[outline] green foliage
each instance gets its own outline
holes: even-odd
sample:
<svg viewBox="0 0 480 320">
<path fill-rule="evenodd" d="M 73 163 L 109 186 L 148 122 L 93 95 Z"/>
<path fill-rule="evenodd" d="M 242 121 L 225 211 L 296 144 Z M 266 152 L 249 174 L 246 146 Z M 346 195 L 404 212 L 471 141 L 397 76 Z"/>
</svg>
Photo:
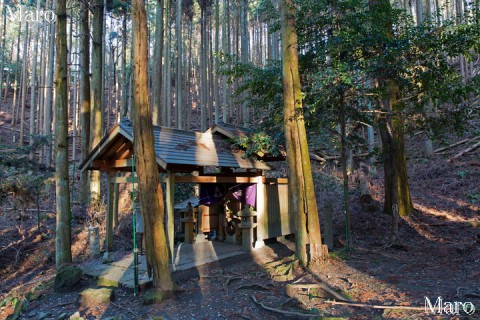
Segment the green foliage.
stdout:
<svg viewBox="0 0 480 320">
<path fill-rule="evenodd" d="M 435 133 L 452 128 L 461 132 L 464 128 L 466 115 L 474 110 L 468 103 L 470 97 L 479 92 L 478 76 L 465 83 L 448 58 L 464 54 L 467 58 L 480 51 L 479 26 L 474 24 L 455 25 L 453 21 L 446 21 L 441 25 L 437 25 L 428 20 L 421 26 L 415 26 L 410 16 L 378 1 L 373 9 L 368 2 L 356 0 L 338 1 L 321 0 L 317 1 L 298 1 L 297 22 L 301 65 L 304 83 L 307 90 L 306 109 L 310 115 L 306 120 L 332 131 L 342 115 L 348 120 L 372 124 L 376 118 L 370 116 L 369 107 L 376 111 L 386 111 L 379 102 L 390 90 L 388 83 L 395 83 L 400 91 L 392 109 L 411 120 L 408 125 L 431 130 Z"/>
</svg>

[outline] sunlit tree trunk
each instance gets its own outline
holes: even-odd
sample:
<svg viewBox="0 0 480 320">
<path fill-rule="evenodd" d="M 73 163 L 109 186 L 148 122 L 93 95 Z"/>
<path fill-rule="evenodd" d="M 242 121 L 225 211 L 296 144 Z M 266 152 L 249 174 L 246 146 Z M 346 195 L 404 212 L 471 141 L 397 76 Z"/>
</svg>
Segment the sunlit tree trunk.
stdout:
<svg viewBox="0 0 480 320">
<path fill-rule="evenodd" d="M 91 115 L 90 94 L 90 57 L 89 53 L 90 43 L 89 12 L 88 4 L 85 0 L 80 3 L 80 44 L 79 48 L 80 52 L 80 101 L 81 111 L 80 122 L 82 130 L 81 131 L 81 145 L 82 159 L 86 159 L 91 149 L 90 144 L 90 119 Z M 80 203 L 86 205 L 88 201 L 89 183 L 88 176 L 89 172 L 85 170 L 81 175 L 79 193 Z"/>
<path fill-rule="evenodd" d="M 56 152 L 56 172 L 55 176 L 56 182 L 56 264 L 57 268 L 65 264 L 72 262 L 71 247 L 70 203 L 69 191 L 68 152 L 68 98 L 67 91 L 68 83 L 67 78 L 68 70 L 67 59 L 66 4 L 66 0 L 57 0 L 56 5 L 56 57 L 55 88 L 56 132 L 55 136 Z"/>
<path fill-rule="evenodd" d="M 93 5 L 93 33 L 92 42 L 93 46 L 92 53 L 92 57 L 91 102 L 90 139 L 90 147 L 93 148 L 99 143 L 102 137 L 103 123 L 103 105 L 102 107 L 103 83 L 103 35 L 104 5 L 103 0 L 94 0 Z M 90 200 L 93 205 L 98 204 L 100 200 L 100 171 L 96 170 L 91 171 L 90 192 Z"/>
<path fill-rule="evenodd" d="M 174 285 L 168 264 L 168 251 L 164 225 L 164 203 L 154 148 L 154 140 L 151 113 L 148 96 L 148 49 L 146 15 L 143 0 L 133 0 L 131 10 L 133 26 L 133 70 L 134 74 L 132 115 L 134 131 L 134 148 L 136 171 L 139 184 L 141 209 L 144 218 L 146 253 L 147 260 L 152 272 L 154 286 L 168 292 L 173 292 Z"/>
<path fill-rule="evenodd" d="M 14 93 L 12 105 L 12 119 L 11 123 L 12 127 L 15 123 L 16 125 L 16 120 L 18 113 L 17 105 L 18 89 L 20 75 L 19 74 L 19 65 L 20 49 L 21 37 L 22 22 L 20 21 L 19 23 L 17 39 L 16 55 L 15 70 L 14 91 Z"/>
<path fill-rule="evenodd" d="M 295 10 L 293 0 L 282 0 L 281 7 L 282 39 L 283 74 L 284 102 L 284 118 L 289 184 L 289 208 L 296 221 L 296 255 L 301 265 L 306 266 L 307 262 L 311 268 L 317 268 L 323 259 L 321 236 L 319 220 L 310 161 L 305 127 L 302 109 L 302 98 L 298 65 L 297 39 L 295 21 Z M 310 243 L 310 256 L 308 261 L 306 247 L 307 231 Z"/>
<path fill-rule="evenodd" d="M 163 21 L 164 17 L 163 10 L 164 0 L 157 0 L 156 3 L 157 6 L 156 11 L 156 22 L 155 35 L 154 56 L 153 71 L 152 98 L 152 104 L 153 124 L 158 126 L 162 124 L 162 75 L 163 77 L 162 70 L 163 65 L 162 60 L 163 55 L 164 33 L 164 25 Z"/>
</svg>

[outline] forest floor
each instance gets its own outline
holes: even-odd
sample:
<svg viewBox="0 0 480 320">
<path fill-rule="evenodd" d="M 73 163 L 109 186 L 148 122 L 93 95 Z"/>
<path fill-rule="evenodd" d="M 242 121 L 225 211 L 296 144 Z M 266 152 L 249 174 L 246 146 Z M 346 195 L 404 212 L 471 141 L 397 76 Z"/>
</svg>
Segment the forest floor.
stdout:
<svg viewBox="0 0 480 320">
<path fill-rule="evenodd" d="M 14 313 L 15 302 L 27 298 L 20 319 L 192 319 L 284 319 L 291 312 L 316 315 L 317 318 L 364 319 L 480 319 L 480 156 L 478 149 L 451 163 L 446 159 L 467 146 L 452 148 L 447 155 L 437 155 L 430 159 L 419 156 L 417 148 L 411 147 L 408 161 L 409 179 L 415 211 L 412 215 L 401 219 L 399 229 L 401 246 L 389 247 L 390 217 L 382 213 L 383 181 L 381 168 L 377 177 L 367 177 L 377 209 L 367 212 L 362 209 L 356 171 L 350 176 L 350 205 L 352 212 L 352 231 L 353 251 L 345 252 L 343 198 L 339 168 L 332 164 L 313 166 L 321 213 L 327 200 L 333 205 L 335 248 L 319 272 L 309 273 L 292 262 L 293 243 L 289 240 L 273 243 L 251 257 L 225 265 L 212 264 L 183 277 L 179 284 L 183 291 L 175 297 L 156 305 L 143 305 L 143 290 L 135 298 L 132 291 L 121 288 L 114 289 L 115 299 L 110 303 L 88 308 L 79 306 L 79 292 L 86 288 L 95 287 L 95 281 L 86 277 L 69 293 L 56 293 L 53 289 L 53 279 L 55 275 L 55 216 L 53 208 L 53 192 L 42 198 L 41 227 L 37 228 L 36 211 L 26 211 L 22 218 L 5 203 L 0 209 L 0 320 Z M 74 212 L 72 255 L 76 264 L 87 261 L 88 248 L 85 214 L 77 207 Z M 423 309 L 426 296 L 434 303 L 439 296 L 446 302 L 472 302 L 476 307 L 476 312 L 468 317 L 464 312 L 457 316 L 426 314 Z M 125 212 L 116 233 L 115 247 L 118 256 L 130 250 L 130 220 Z M 331 304 L 332 297 L 328 290 L 302 289 L 303 284 L 322 284 L 345 298 L 361 304 L 382 306 L 387 308 L 357 307 Z M 297 319 L 310 317 L 297 314 L 289 317 Z M 283 311 L 279 313 L 263 307 L 270 307 Z M 406 307 L 419 307 L 421 310 L 406 310 Z"/>
</svg>

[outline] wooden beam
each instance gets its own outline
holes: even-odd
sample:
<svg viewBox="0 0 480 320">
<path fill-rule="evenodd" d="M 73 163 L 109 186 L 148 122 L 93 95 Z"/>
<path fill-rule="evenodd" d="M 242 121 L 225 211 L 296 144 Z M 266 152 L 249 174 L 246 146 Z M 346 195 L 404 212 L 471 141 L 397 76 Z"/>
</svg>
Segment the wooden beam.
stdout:
<svg viewBox="0 0 480 320">
<path fill-rule="evenodd" d="M 118 177 L 114 177 L 109 181 L 114 183 L 121 184 L 132 183 L 132 178 L 130 175 L 129 177 L 123 176 L 116 176 Z M 133 177 L 134 183 L 137 183 L 138 180 L 137 177 Z"/>
<path fill-rule="evenodd" d="M 288 184 L 288 178 L 264 178 L 263 182 L 267 184 Z"/>
<path fill-rule="evenodd" d="M 132 164 L 132 159 L 123 159 L 121 160 L 94 160 L 92 164 L 92 167 L 97 168 L 108 170 L 114 170 L 120 168 L 131 168 Z"/>
<path fill-rule="evenodd" d="M 260 183 L 263 181 L 263 177 L 259 176 L 253 177 L 234 177 L 212 176 L 175 176 L 175 183 Z"/>
<path fill-rule="evenodd" d="M 108 182 L 107 193 L 107 204 L 106 227 L 106 239 L 105 244 L 107 252 L 111 251 L 113 247 L 113 214 L 114 208 L 113 210 L 114 204 L 113 206 L 114 198 L 114 186 L 112 182 Z M 110 181 L 114 178 L 115 174 L 116 173 L 110 172 L 109 175 Z"/>
</svg>

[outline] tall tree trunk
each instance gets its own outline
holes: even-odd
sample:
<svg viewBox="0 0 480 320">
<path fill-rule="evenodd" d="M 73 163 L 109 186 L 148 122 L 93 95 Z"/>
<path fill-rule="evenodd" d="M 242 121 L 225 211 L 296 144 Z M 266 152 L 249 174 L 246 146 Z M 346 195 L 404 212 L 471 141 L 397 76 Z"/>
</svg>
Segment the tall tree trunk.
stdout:
<svg viewBox="0 0 480 320">
<path fill-rule="evenodd" d="M 183 68 L 182 64 L 183 54 L 182 26 L 182 0 L 177 0 L 176 25 L 177 46 L 176 69 L 176 79 L 175 83 L 176 93 L 176 126 L 179 130 L 183 128 L 183 120 L 182 116 L 183 112 L 183 105 L 182 78 Z"/>
<path fill-rule="evenodd" d="M 25 118 L 25 114 L 26 100 L 28 89 L 27 90 L 28 56 L 29 30 L 28 22 L 25 23 L 24 36 L 23 54 L 22 63 L 22 77 L 21 104 L 20 127 L 20 136 L 19 143 L 21 146 L 24 144 Z"/>
<path fill-rule="evenodd" d="M 5 40 L 6 36 L 6 12 L 4 12 L 4 0 L 0 0 L 0 22 L 2 22 L 0 25 L 0 80 L 0 103 L 2 99 L 3 79 L 3 73 L 5 62 L 6 48 L 6 44 Z M 9 75 L 10 73 L 10 67 L 8 73 Z M 8 80 L 7 83 L 6 88 L 8 85 Z M 6 97 L 6 92 L 5 95 Z M 1 102 L 0 105 L 1 107 Z"/>
<path fill-rule="evenodd" d="M 164 45 L 164 59 L 163 84 L 163 113 L 162 117 L 163 125 L 170 127 L 172 118 L 171 111 L 172 113 L 171 96 L 171 75 L 170 71 L 171 65 L 171 0 L 167 0 L 166 4 L 165 21 L 165 37 L 166 45 Z"/>
<path fill-rule="evenodd" d="M 384 159 L 384 175 L 385 195 L 384 212 L 392 216 L 392 225 L 391 244 L 395 244 L 399 242 L 398 233 L 398 216 L 402 217 L 408 215 L 413 212 L 413 206 L 411 199 L 408 181 L 406 161 L 404 146 L 404 122 L 403 117 L 399 111 L 392 105 L 393 101 L 397 100 L 396 94 L 397 88 L 395 84 L 390 84 L 388 92 L 383 102 L 383 109 L 395 115 L 386 117 L 380 120 L 380 126 L 379 126 L 383 149 Z"/>
<path fill-rule="evenodd" d="M 33 40 L 34 44 L 32 58 L 32 65 L 31 84 L 30 99 L 30 103 L 29 136 L 30 134 L 29 143 L 30 147 L 32 147 L 34 141 L 33 137 L 35 133 L 35 105 L 36 107 L 35 98 L 35 91 L 37 72 L 37 66 L 38 38 L 39 23 L 37 20 L 34 24 Z M 37 5 L 36 10 L 40 12 L 40 5 L 41 1 L 37 0 Z M 30 152 L 29 157 L 32 160 L 34 157 L 34 153 L 33 148 Z"/>
<path fill-rule="evenodd" d="M 90 136 L 90 147 L 93 149 L 100 141 L 102 137 L 103 123 L 103 108 L 102 104 L 103 88 L 102 84 L 103 82 L 103 36 L 104 4 L 103 0 L 94 0 L 93 7 L 93 35 L 92 40 L 93 44 L 92 57 L 92 72 L 91 91 L 92 95 L 91 99 L 92 107 L 91 105 Z M 91 172 L 90 191 L 90 199 L 92 205 L 98 204 L 100 200 L 100 171 L 96 170 Z"/>
<path fill-rule="evenodd" d="M 207 99 L 206 95 L 207 77 L 207 73 L 206 58 L 207 54 L 206 50 L 207 46 L 206 27 L 206 7 L 201 6 L 201 27 L 200 34 L 201 32 L 200 49 L 200 98 L 201 120 L 201 131 L 204 132 L 207 128 L 207 108 L 206 103 Z"/>
<path fill-rule="evenodd" d="M 307 266 L 306 242 L 307 230 L 310 243 L 310 256 L 309 266 L 316 269 L 323 259 L 322 246 L 320 228 L 312 174 L 303 114 L 300 79 L 298 65 L 298 57 L 297 38 L 295 22 L 295 9 L 293 0 L 282 0 L 281 7 L 283 72 L 284 103 L 285 107 L 284 111 L 285 133 L 287 152 L 287 159 L 289 178 L 289 204 L 290 212 L 295 215 L 296 225 L 296 254 L 301 265 Z"/>
<path fill-rule="evenodd" d="M 131 10 L 133 26 L 133 82 L 133 104 L 132 109 L 133 113 L 134 141 L 134 148 L 136 171 L 139 183 L 141 209 L 144 218 L 146 251 L 147 262 L 152 269 L 154 286 L 170 293 L 174 290 L 174 285 L 168 264 L 168 251 L 164 226 L 164 204 L 162 190 L 159 180 L 158 168 L 154 148 L 154 141 L 152 119 L 148 96 L 148 61 L 147 20 L 143 0 L 133 0 Z"/>
<path fill-rule="evenodd" d="M 11 122 L 12 126 L 16 124 L 16 120 L 18 113 L 18 109 L 15 107 L 17 106 L 18 88 L 20 80 L 19 79 L 21 75 L 19 73 L 19 67 L 20 47 L 21 37 L 22 21 L 20 21 L 19 24 L 17 39 L 16 55 L 15 70 L 14 91 L 14 93 L 12 105 L 12 120 Z"/>
<path fill-rule="evenodd" d="M 220 98 L 218 84 L 218 68 L 219 62 L 218 58 L 219 46 L 219 33 L 220 27 L 219 29 L 220 21 L 219 14 L 220 6 L 219 4 L 221 0 L 216 0 L 215 3 L 215 47 L 214 51 L 215 57 L 214 55 L 213 76 L 213 88 L 215 104 L 215 124 L 219 124 L 220 114 Z"/>
<path fill-rule="evenodd" d="M 127 75 L 127 66 L 126 62 L 127 58 L 127 18 L 128 16 L 125 12 L 122 21 L 122 99 L 121 118 L 127 117 L 128 111 L 128 92 L 129 92 L 128 88 L 129 78 Z"/>
<path fill-rule="evenodd" d="M 347 120 L 345 115 L 346 111 L 344 108 L 344 102 L 342 97 L 342 109 L 340 112 L 340 124 L 341 146 L 341 162 L 343 178 L 344 207 L 345 221 L 346 247 L 347 251 L 350 251 L 352 246 L 351 235 L 351 227 L 350 218 L 351 218 L 349 202 L 349 180 L 348 155 L 347 134 Z"/>
<path fill-rule="evenodd" d="M 388 79 L 380 78 L 377 81 L 377 85 L 384 89 L 382 96 L 378 100 L 379 105 L 386 115 L 379 120 L 379 130 L 383 147 L 384 163 L 385 196 L 384 213 L 392 215 L 392 227 L 391 244 L 395 244 L 399 242 L 398 235 L 398 217 L 408 215 L 413 212 L 413 205 L 411 201 L 407 172 L 405 151 L 403 106 L 403 105 L 397 101 L 401 101 L 399 86 L 394 82 Z M 369 5 L 370 10 L 382 10 L 386 17 L 383 23 L 383 27 L 386 33 L 389 37 L 393 37 L 392 6 L 388 0 L 370 0 Z"/>
<path fill-rule="evenodd" d="M 56 0 L 56 14 L 57 18 L 56 27 L 56 70 L 55 83 L 56 89 L 55 93 L 56 129 L 55 141 L 56 145 L 56 172 L 55 176 L 56 180 L 56 265 L 58 269 L 62 264 L 72 263 L 71 246 L 70 203 L 69 190 L 68 153 L 68 113 L 67 78 L 68 70 L 67 59 L 66 4 L 66 0 Z"/>
<path fill-rule="evenodd" d="M 44 112 L 44 133 L 49 135 L 52 131 L 52 125 L 53 93 L 53 88 L 54 66 L 55 58 L 54 60 L 55 48 L 55 33 L 56 23 L 50 23 L 49 42 L 50 40 L 49 49 L 49 54 L 48 52 L 49 61 L 47 79 L 47 83 L 45 87 L 45 94 L 46 98 Z M 48 144 L 45 148 L 45 164 L 50 167 L 52 160 L 52 143 L 48 143 Z"/>
<path fill-rule="evenodd" d="M 227 0 L 223 0 L 223 5 L 224 15 L 222 21 L 222 49 L 224 54 L 229 54 L 228 50 L 227 41 L 228 41 L 227 34 L 228 34 L 227 29 L 227 21 L 228 17 L 227 12 Z M 227 76 L 223 74 L 222 79 L 222 109 L 223 119 L 222 119 L 224 123 L 228 123 L 229 121 L 228 115 L 227 96 Z"/>
<path fill-rule="evenodd" d="M 90 94 L 90 57 L 89 53 L 90 45 L 89 10 L 87 1 L 82 1 L 80 9 L 80 87 L 80 100 L 81 112 L 80 121 L 82 130 L 81 131 L 81 145 L 82 159 L 86 159 L 91 149 L 90 144 L 90 119 L 91 115 Z M 85 206 L 88 202 L 89 184 L 88 171 L 83 171 L 80 180 L 79 196 L 80 202 Z"/>
<path fill-rule="evenodd" d="M 242 64 L 249 64 L 249 31 L 248 33 L 249 28 L 248 23 L 249 25 L 248 14 L 248 0 L 243 0 L 241 4 L 240 13 L 241 17 L 240 21 L 241 25 L 241 60 Z M 249 109 L 246 103 L 247 102 L 243 102 L 242 107 L 242 118 L 243 126 L 248 127 L 249 125 Z"/>
<path fill-rule="evenodd" d="M 163 11 L 164 0 L 157 0 L 156 16 L 155 39 L 154 54 L 153 73 L 152 98 L 152 104 L 153 124 L 158 126 L 162 124 L 162 70 L 163 65 L 162 60 L 163 55 L 164 33 L 164 16 Z"/>
</svg>

